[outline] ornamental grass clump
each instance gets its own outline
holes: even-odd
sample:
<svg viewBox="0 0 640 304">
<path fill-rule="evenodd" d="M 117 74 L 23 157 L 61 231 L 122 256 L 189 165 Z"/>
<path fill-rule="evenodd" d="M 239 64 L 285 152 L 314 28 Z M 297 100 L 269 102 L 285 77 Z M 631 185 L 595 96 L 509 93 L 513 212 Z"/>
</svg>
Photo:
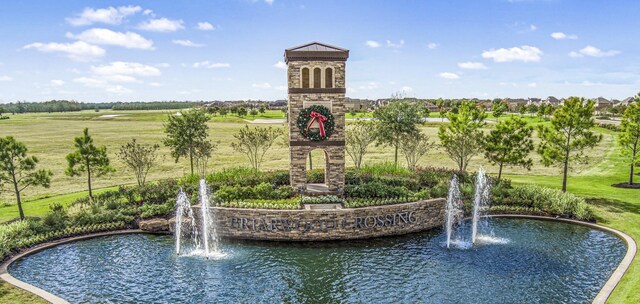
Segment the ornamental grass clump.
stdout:
<svg viewBox="0 0 640 304">
<path fill-rule="evenodd" d="M 559 190 L 533 185 L 523 185 L 514 187 L 510 192 L 510 204 L 518 206 L 537 209 L 555 215 L 563 215 L 573 217 L 582 220 L 593 220 L 593 213 L 582 197 L 569 193 L 564 193 Z"/>
</svg>

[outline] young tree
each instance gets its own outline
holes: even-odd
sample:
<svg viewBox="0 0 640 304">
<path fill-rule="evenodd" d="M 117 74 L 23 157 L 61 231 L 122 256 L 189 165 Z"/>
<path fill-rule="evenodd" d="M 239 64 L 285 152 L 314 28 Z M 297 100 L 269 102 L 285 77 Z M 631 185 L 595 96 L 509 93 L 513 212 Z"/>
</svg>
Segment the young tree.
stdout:
<svg viewBox="0 0 640 304">
<path fill-rule="evenodd" d="M 240 129 L 238 134 L 234 135 L 237 141 L 232 143 L 232 148 L 238 152 L 246 154 L 254 170 L 258 171 L 262 162 L 264 155 L 273 144 L 277 138 L 283 134 L 283 130 L 270 127 L 265 128 L 261 127 L 249 128 L 246 124 L 245 127 Z"/>
<path fill-rule="evenodd" d="M 183 111 L 181 115 L 168 115 L 168 121 L 164 126 L 167 137 L 163 139 L 163 143 L 171 149 L 171 156 L 174 157 L 176 164 L 181 157 L 189 157 L 191 175 L 194 175 L 194 163 L 197 150 L 207 141 L 208 135 L 208 127 L 206 123 L 211 119 L 201 110 L 194 109 L 187 111 Z"/>
<path fill-rule="evenodd" d="M 237 115 L 241 117 L 242 117 L 246 116 L 248 112 L 246 108 L 244 107 L 240 107 L 238 108 L 237 109 Z"/>
<path fill-rule="evenodd" d="M 493 103 L 491 108 L 492 110 L 492 115 L 497 119 L 505 113 L 507 109 L 507 105 L 506 104 L 502 102 L 497 102 L 499 103 Z"/>
<path fill-rule="evenodd" d="M 520 116 L 524 116 L 527 112 L 528 109 L 526 105 L 518 105 L 517 110 L 520 115 Z"/>
<path fill-rule="evenodd" d="M 373 143 L 376 138 L 375 127 L 373 123 L 361 121 L 358 121 L 353 124 L 348 125 L 346 129 L 345 140 L 345 149 L 347 153 L 352 159 L 357 170 L 359 170 L 361 166 L 363 157 L 367 152 L 369 145 Z"/>
<path fill-rule="evenodd" d="M 518 117 L 513 117 L 507 120 L 499 122 L 493 130 L 484 138 L 483 142 L 485 158 L 495 165 L 499 166 L 498 180 L 500 180 L 502 171 L 504 165 L 511 166 L 519 166 L 529 170 L 532 164 L 532 160 L 528 155 L 534 148 L 533 142 L 531 137 L 533 130 L 524 120 Z"/>
<path fill-rule="evenodd" d="M 2 115 L 6 112 L 5 108 L 0 106 L 0 119 L 4 119 L 5 117 Z"/>
<path fill-rule="evenodd" d="M 638 96 L 635 103 L 630 104 L 624 112 L 621 124 L 621 132 L 619 136 L 619 141 L 623 149 L 624 153 L 630 160 L 629 186 L 633 184 L 634 166 L 640 166 L 640 96 Z"/>
<path fill-rule="evenodd" d="M 527 110 L 529 113 L 531 118 L 532 118 L 534 113 L 535 115 L 538 111 L 539 107 L 535 104 L 529 104 L 531 105 L 527 106 Z"/>
<path fill-rule="evenodd" d="M 27 156 L 27 148 L 23 143 L 16 141 L 11 135 L 4 138 L 0 138 L 0 190 L 2 185 L 6 183 L 11 185 L 15 194 L 21 221 L 25 218 L 22 206 L 21 195 L 22 191 L 31 186 L 41 186 L 47 188 L 50 186 L 51 176 L 53 175 L 51 171 L 43 169 L 36 170 L 38 159 L 34 156 Z"/>
<path fill-rule="evenodd" d="M 400 143 L 400 149 L 404 156 L 407 162 L 407 166 L 410 171 L 415 171 L 417 163 L 421 157 L 425 155 L 429 150 L 435 146 L 435 143 L 429 141 L 429 137 L 425 135 L 421 132 L 417 134 L 413 135 L 406 135 L 401 138 Z"/>
<path fill-rule="evenodd" d="M 155 164 L 157 157 L 157 151 L 160 145 L 156 144 L 152 146 L 144 146 L 136 142 L 135 137 L 131 141 L 126 144 L 121 146 L 117 155 L 120 159 L 127 166 L 134 171 L 138 186 L 143 186 L 145 183 L 147 175 L 151 167 Z"/>
<path fill-rule="evenodd" d="M 594 102 L 591 99 L 585 102 L 584 98 L 571 97 L 565 101 L 564 105 L 556 109 L 551 120 L 551 127 L 540 125 L 538 131 L 541 142 L 538 148 L 538 152 L 542 157 L 542 161 L 545 166 L 555 165 L 563 168 L 563 174 L 562 191 L 566 192 L 568 170 L 572 161 L 587 161 L 583 154 L 583 149 L 595 147 L 602 140 L 602 135 L 590 131 L 590 128 L 594 126 L 593 114 L 595 110 Z"/>
<path fill-rule="evenodd" d="M 250 112 L 250 116 L 251 114 L 252 118 L 256 118 L 254 117 L 259 114 L 258 110 L 254 109 L 251 109 Z"/>
<path fill-rule="evenodd" d="M 66 156 L 68 166 L 65 173 L 70 176 L 79 176 L 86 172 L 89 195 L 92 199 L 92 177 L 99 177 L 116 170 L 110 166 L 110 165 L 105 146 L 97 147 L 94 145 L 92 137 L 88 134 L 88 128 L 84 128 L 82 137 L 76 137 L 74 140 L 74 146 L 76 150 Z"/>
<path fill-rule="evenodd" d="M 442 145 L 448 155 L 457 165 L 460 172 L 465 172 L 469 162 L 472 157 L 480 153 L 482 149 L 482 142 L 483 134 L 481 129 L 485 124 L 486 114 L 483 110 L 479 110 L 473 102 L 464 101 L 458 110 L 458 114 L 450 113 L 447 116 L 451 124 L 440 126 L 438 134 Z"/>
<path fill-rule="evenodd" d="M 227 117 L 225 116 L 229 113 L 229 109 L 226 107 L 221 107 L 218 111 L 218 113 L 223 117 Z"/>
<path fill-rule="evenodd" d="M 542 120 L 542 119 L 546 119 L 546 113 L 548 112 L 547 107 L 549 106 L 545 103 L 543 103 L 538 106 L 537 112 L 536 114 L 538 118 Z"/>
<path fill-rule="evenodd" d="M 258 113 L 264 114 L 266 111 L 266 106 L 263 104 L 262 103 L 259 107 L 258 111 L 260 112 Z"/>
<path fill-rule="evenodd" d="M 397 167 L 398 159 L 398 152 L 401 136 L 417 135 L 419 130 L 416 125 L 422 122 L 423 105 L 395 98 L 387 105 L 376 109 L 373 114 L 380 122 L 377 129 L 377 139 L 379 144 L 383 144 L 393 146 L 395 151 L 394 156 L 394 163 Z"/>
<path fill-rule="evenodd" d="M 208 162 L 211 157 L 212 152 L 217 149 L 217 143 L 213 143 L 209 141 L 203 141 L 196 147 L 194 155 L 195 164 L 197 169 L 198 176 L 202 178 L 206 178 L 207 166 Z"/>
</svg>

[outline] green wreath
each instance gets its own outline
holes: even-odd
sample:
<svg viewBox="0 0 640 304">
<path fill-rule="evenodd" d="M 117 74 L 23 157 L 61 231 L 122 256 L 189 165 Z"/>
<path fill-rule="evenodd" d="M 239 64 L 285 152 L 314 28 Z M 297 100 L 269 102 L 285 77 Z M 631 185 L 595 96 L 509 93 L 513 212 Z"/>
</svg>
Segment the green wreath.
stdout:
<svg viewBox="0 0 640 304">
<path fill-rule="evenodd" d="M 296 124 L 302 135 L 306 138 L 312 141 L 321 141 L 330 137 L 334 130 L 335 126 L 335 119 L 327 107 L 320 105 L 313 105 L 309 107 L 302 109 L 296 121 Z M 313 122 L 317 122 L 320 127 L 318 131 L 311 130 L 310 127 Z"/>
</svg>

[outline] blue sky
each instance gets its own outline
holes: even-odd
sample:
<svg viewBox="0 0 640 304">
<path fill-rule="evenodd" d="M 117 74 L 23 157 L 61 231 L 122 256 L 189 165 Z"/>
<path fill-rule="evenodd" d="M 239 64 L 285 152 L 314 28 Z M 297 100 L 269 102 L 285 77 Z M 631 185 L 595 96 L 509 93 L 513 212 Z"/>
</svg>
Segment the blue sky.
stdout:
<svg viewBox="0 0 640 304">
<path fill-rule="evenodd" d="M 347 96 L 355 98 L 385 98 L 397 92 L 424 98 L 581 96 L 625 99 L 640 91 L 640 45 L 638 39 L 640 1 L 575 0 L 393 1 L 322 1 L 248 0 L 202 1 L 6 1 L 0 13 L 0 102 L 70 99 L 87 102 L 118 101 L 257 99 L 270 100 L 286 98 L 286 71 L 282 65 L 284 49 L 312 41 L 319 41 L 350 49 L 350 57 L 347 63 Z"/>
</svg>

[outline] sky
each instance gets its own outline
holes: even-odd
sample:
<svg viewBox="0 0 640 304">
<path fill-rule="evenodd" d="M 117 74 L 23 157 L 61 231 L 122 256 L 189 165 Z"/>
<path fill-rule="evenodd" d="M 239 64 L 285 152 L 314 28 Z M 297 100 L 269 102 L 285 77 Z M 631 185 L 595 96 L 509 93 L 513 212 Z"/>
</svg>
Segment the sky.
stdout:
<svg viewBox="0 0 640 304">
<path fill-rule="evenodd" d="M 0 10 L 0 103 L 65 99 L 87 102 L 176 100 L 267 100 L 286 99 L 286 68 L 283 57 L 284 49 L 315 41 L 323 42 L 351 50 L 347 65 L 347 97 L 377 99 L 399 93 L 409 97 L 438 98 L 568 97 L 575 96 L 624 99 L 640 92 L 640 44 L 638 40 L 640 1 L 568 0 L 540 0 L 344 1 L 232 0 L 214 1 L 32 1 L 4 1 Z"/>
</svg>

